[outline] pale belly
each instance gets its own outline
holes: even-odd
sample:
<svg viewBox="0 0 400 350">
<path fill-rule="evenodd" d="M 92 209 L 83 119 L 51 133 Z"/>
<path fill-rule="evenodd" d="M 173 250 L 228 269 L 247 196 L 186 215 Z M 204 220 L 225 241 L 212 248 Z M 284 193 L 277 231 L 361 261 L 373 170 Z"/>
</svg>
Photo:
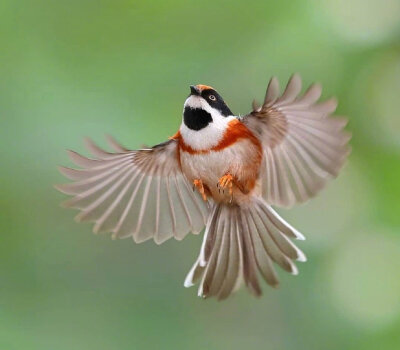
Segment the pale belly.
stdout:
<svg viewBox="0 0 400 350">
<path fill-rule="evenodd" d="M 257 180 L 258 176 L 259 164 L 257 150 L 252 143 L 247 140 L 241 140 L 230 146 L 218 151 L 211 151 L 207 153 L 200 153 L 192 154 L 181 150 L 180 156 L 182 169 L 185 175 L 190 182 L 197 180 L 201 180 L 211 193 L 214 200 L 228 202 L 232 201 L 232 195 L 230 195 L 228 189 L 222 190 L 218 186 L 218 182 L 221 177 L 227 174 L 231 174 L 237 181 Z M 234 201 L 242 200 L 250 193 L 243 193 L 237 186 L 233 186 L 233 197 Z"/>
</svg>

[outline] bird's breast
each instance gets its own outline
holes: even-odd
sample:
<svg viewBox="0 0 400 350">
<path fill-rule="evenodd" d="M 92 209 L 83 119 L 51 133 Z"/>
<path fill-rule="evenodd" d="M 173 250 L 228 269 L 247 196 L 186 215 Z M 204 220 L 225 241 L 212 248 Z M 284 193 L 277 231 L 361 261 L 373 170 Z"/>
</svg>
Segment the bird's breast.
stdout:
<svg viewBox="0 0 400 350">
<path fill-rule="evenodd" d="M 234 176 L 238 181 L 255 183 L 258 177 L 261 160 L 261 146 L 259 142 L 244 125 L 237 120 L 232 124 L 218 144 L 209 149 L 196 150 L 189 146 L 181 138 L 179 141 L 179 154 L 182 171 L 191 183 L 194 179 L 200 179 L 210 190 L 215 198 L 221 196 L 217 184 L 219 179 L 223 176 L 228 173 Z M 235 126 L 235 130 L 231 129 Z"/>
<path fill-rule="evenodd" d="M 206 154 L 212 152 L 218 152 L 235 145 L 237 142 L 245 140 L 249 141 L 257 148 L 261 149 L 260 141 L 257 138 L 247 127 L 236 118 L 231 117 L 223 128 L 219 127 L 214 127 L 211 123 L 208 128 L 198 131 L 190 131 L 184 130 L 183 134 L 179 131 L 173 138 L 178 140 L 180 148 L 183 151 L 192 154 Z"/>
</svg>

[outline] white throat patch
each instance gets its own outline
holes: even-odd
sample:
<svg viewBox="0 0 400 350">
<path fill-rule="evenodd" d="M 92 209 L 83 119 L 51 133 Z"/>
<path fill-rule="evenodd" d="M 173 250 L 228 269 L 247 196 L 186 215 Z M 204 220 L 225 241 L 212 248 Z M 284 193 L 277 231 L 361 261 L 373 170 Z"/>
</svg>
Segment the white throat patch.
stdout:
<svg viewBox="0 0 400 350">
<path fill-rule="evenodd" d="M 236 118 L 233 116 L 224 117 L 218 110 L 212 108 L 202 97 L 193 95 L 188 97 L 184 104 L 184 108 L 186 107 L 202 109 L 208 112 L 212 116 L 213 121 L 203 128 L 199 130 L 192 130 L 185 125 L 183 121 L 180 127 L 180 132 L 183 139 L 186 144 L 195 150 L 206 150 L 215 146 L 222 140 L 224 133 L 227 128 L 229 122 Z"/>
</svg>

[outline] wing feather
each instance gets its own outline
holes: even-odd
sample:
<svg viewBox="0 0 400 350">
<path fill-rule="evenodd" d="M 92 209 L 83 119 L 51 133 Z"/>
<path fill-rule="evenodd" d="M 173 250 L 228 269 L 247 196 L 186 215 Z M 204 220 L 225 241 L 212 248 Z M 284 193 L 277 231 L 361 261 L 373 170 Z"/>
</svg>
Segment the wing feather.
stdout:
<svg viewBox="0 0 400 350">
<path fill-rule="evenodd" d="M 321 96 L 322 92 L 322 88 L 320 84 L 315 83 L 311 85 L 310 86 L 302 96 L 297 98 L 297 105 L 303 105 L 308 106 L 313 104 L 318 101 Z"/>
<path fill-rule="evenodd" d="M 352 135 L 344 130 L 348 120 L 343 117 L 331 117 L 337 106 L 337 102 L 334 98 L 318 103 L 322 90 L 319 84 L 312 84 L 304 94 L 300 97 L 301 83 L 300 76 L 296 74 L 291 77 L 283 94 L 279 98 L 279 85 L 276 78 L 272 78 L 269 83 L 263 105 L 242 118 L 247 127 L 258 137 L 262 144 L 264 155 L 264 160 L 261 174 L 262 192 L 265 199 L 271 204 L 288 207 L 296 203 L 304 202 L 320 191 L 332 177 L 336 177 L 346 160 L 350 152 L 349 141 Z"/>
<path fill-rule="evenodd" d="M 198 194 L 193 192 L 181 170 L 178 159 L 177 144 L 176 140 L 171 140 L 152 148 L 133 151 L 126 149 L 109 136 L 108 141 L 115 152 L 109 152 L 102 149 L 89 138 L 84 140 L 87 148 L 94 158 L 89 158 L 72 151 L 68 151 L 70 158 L 80 169 L 60 167 L 60 172 L 74 182 L 55 186 L 58 190 L 73 197 L 63 203 L 64 206 L 80 209 L 80 213 L 76 217 L 76 221 L 89 221 L 94 223 L 93 232 L 111 232 L 114 237 L 131 237 L 137 242 L 142 242 L 151 238 L 158 244 L 172 237 L 183 239 L 189 231 L 196 233 L 201 231 L 205 224 L 208 214 L 207 206 Z"/>
<path fill-rule="evenodd" d="M 274 76 L 270 81 L 267 89 L 264 101 L 264 105 L 271 105 L 275 102 L 279 95 L 279 82 Z"/>
<path fill-rule="evenodd" d="M 277 99 L 274 105 L 275 107 L 282 106 L 286 105 L 293 102 L 300 92 L 301 91 L 302 83 L 300 78 L 299 75 L 295 74 L 289 79 L 289 81 L 284 92 L 281 97 Z"/>
<path fill-rule="evenodd" d="M 120 144 L 110 135 L 106 135 L 106 140 L 110 146 L 115 152 L 122 153 L 129 152 L 129 150 Z"/>
</svg>

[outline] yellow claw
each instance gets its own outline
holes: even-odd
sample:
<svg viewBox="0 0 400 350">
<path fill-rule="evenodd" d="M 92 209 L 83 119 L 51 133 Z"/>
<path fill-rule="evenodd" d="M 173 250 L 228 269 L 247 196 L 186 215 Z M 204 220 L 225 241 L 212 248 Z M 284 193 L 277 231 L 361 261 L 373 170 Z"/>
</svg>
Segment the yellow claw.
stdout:
<svg viewBox="0 0 400 350">
<path fill-rule="evenodd" d="M 201 195 L 204 201 L 207 201 L 207 197 L 205 193 L 205 191 L 202 180 L 198 179 L 195 179 L 193 182 L 193 184 L 197 189 Z"/>
<path fill-rule="evenodd" d="M 233 194 L 233 176 L 230 174 L 226 174 L 220 178 L 218 182 L 218 186 L 223 189 L 228 188 L 230 196 L 231 195 Z"/>
</svg>

